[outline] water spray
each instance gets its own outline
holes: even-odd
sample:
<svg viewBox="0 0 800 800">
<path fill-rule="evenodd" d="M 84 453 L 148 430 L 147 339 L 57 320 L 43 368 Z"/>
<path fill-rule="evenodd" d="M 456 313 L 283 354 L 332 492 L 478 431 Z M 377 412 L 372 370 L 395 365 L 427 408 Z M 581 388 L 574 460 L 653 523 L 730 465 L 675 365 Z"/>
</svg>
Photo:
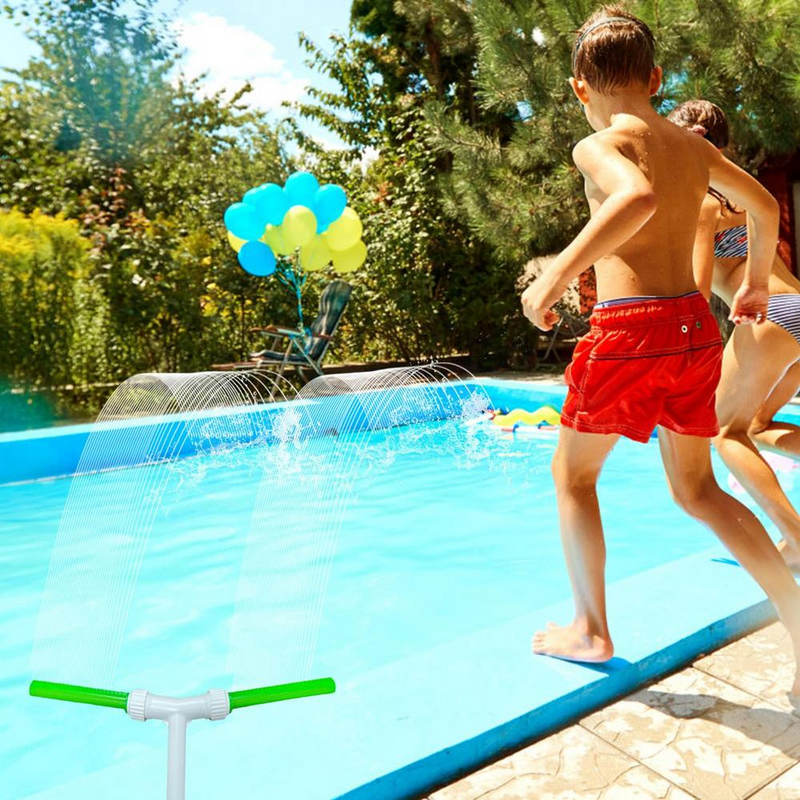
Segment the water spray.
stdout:
<svg viewBox="0 0 800 800">
<path fill-rule="evenodd" d="M 318 679 L 230 692 L 220 689 L 211 689 L 204 694 L 185 698 L 177 698 L 153 694 L 145 690 L 122 692 L 37 680 L 31 681 L 30 696 L 122 709 L 133 719 L 140 721 L 155 719 L 166 722 L 168 729 L 167 800 L 185 800 L 186 730 L 189 722 L 199 719 L 223 720 L 235 709 L 292 699 L 334 693 L 336 683 L 330 678 Z"/>
<path fill-rule="evenodd" d="M 371 469 L 382 469 L 406 438 L 417 441 L 416 424 L 475 417 L 490 404 L 486 391 L 463 380 L 472 376 L 451 364 L 432 365 L 316 378 L 288 401 L 284 379 L 264 372 L 139 375 L 125 381 L 106 403 L 80 457 L 60 522 L 38 618 L 31 663 L 33 674 L 103 687 L 114 680 L 152 530 L 170 506 L 163 502 L 168 490 L 184 470 L 201 472 L 209 458 L 254 465 L 262 471 L 242 552 L 226 667 L 217 671 L 231 674 L 236 685 L 255 685 L 266 671 L 276 681 L 310 675 L 337 538 L 353 491 Z M 35 680 L 29 689 L 32 696 L 118 708 L 136 720 L 159 719 L 168 725 L 168 800 L 185 798 L 186 725 L 194 719 L 221 720 L 238 707 L 335 692 L 334 681 L 328 678 L 243 691 L 212 690 L 196 697 L 172 698 L 139 690 L 127 693 Z M 294 560 L 287 560 L 285 537 L 274 535 L 276 520 L 291 518 L 293 508 L 316 508 L 321 511 L 292 529 Z M 109 472 L 103 479 L 122 514 L 108 514 L 99 499 L 96 474 Z M 396 431 L 377 451 L 368 445 L 373 431 Z M 464 451 L 472 459 L 474 452 L 468 436 Z M 116 470 L 135 466 L 131 476 Z M 320 462 L 320 452 L 332 454 Z"/>
</svg>

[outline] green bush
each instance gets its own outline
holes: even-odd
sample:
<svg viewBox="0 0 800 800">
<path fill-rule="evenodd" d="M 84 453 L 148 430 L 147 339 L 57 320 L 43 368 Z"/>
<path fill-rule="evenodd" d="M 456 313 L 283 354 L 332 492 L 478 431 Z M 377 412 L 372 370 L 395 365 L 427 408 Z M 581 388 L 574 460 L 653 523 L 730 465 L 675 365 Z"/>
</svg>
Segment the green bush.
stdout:
<svg viewBox="0 0 800 800">
<path fill-rule="evenodd" d="M 28 216 L 16 210 L 0 212 L 0 373 L 18 384 L 29 386 L 50 386 L 97 379 L 104 355 L 103 346 L 104 320 L 107 316 L 107 304 L 92 280 L 88 255 L 89 243 L 81 236 L 77 222 L 36 212 Z M 79 350 L 73 347 L 76 341 L 81 343 Z"/>
</svg>

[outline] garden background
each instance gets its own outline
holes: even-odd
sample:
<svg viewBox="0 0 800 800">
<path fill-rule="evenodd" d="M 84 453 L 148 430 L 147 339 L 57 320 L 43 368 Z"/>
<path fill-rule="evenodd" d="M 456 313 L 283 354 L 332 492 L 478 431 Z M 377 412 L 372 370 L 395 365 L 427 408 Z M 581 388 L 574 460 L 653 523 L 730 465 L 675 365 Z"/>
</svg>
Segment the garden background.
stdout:
<svg viewBox="0 0 800 800">
<path fill-rule="evenodd" d="M 288 103 L 279 122 L 248 101 L 253 87 L 247 82 L 210 94 L 186 74 L 175 27 L 152 0 L 48 0 L 6 4 L 4 11 L 40 48 L 22 70 L 6 71 L 0 87 L 0 365 L 3 430 L 90 415 L 118 382 L 138 372 L 204 370 L 214 363 L 242 360 L 255 343 L 249 327 L 294 321 L 293 297 L 273 279 L 252 277 L 240 269 L 226 239 L 222 212 L 249 188 L 307 168 L 323 182 L 340 183 L 363 221 L 369 259 L 350 279 L 355 290 L 332 355 L 339 361 L 415 361 L 461 353 L 475 369 L 533 366 L 535 334 L 519 311 L 520 282 L 530 259 L 557 252 L 585 221 L 587 209 L 569 151 L 590 130 L 567 84 L 574 33 L 596 3 L 540 0 L 353 0 L 349 33 L 314 42 L 300 32 L 299 43 L 325 89 L 310 86 L 301 102 Z M 796 0 L 659 0 L 626 4 L 653 27 L 667 80 L 655 103 L 663 111 L 692 96 L 710 99 L 728 112 L 736 145 L 731 156 L 754 173 L 800 148 L 800 9 Z M 313 272 L 306 291 L 309 309 L 331 275 Z M 323 145 L 303 124 L 308 119 L 342 146 Z"/>
</svg>

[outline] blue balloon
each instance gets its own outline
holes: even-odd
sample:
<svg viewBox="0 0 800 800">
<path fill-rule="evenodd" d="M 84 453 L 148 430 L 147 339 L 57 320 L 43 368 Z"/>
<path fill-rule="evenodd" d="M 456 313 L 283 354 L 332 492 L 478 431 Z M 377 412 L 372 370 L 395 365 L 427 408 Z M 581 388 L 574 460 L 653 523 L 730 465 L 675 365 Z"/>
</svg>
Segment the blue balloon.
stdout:
<svg viewBox="0 0 800 800">
<path fill-rule="evenodd" d="M 243 203 L 234 203 L 225 211 L 224 220 L 227 229 L 234 235 L 241 239 L 250 240 L 258 240 L 264 232 L 265 222 L 259 219 L 259 215 L 251 205 Z"/>
<path fill-rule="evenodd" d="M 255 208 L 257 208 L 256 197 L 262 188 L 263 187 L 259 186 L 249 190 L 244 194 L 242 198 L 242 202 L 246 204 L 251 205 Z"/>
<path fill-rule="evenodd" d="M 288 202 L 288 208 L 297 205 L 301 205 L 313 209 L 314 198 L 319 187 L 318 181 L 311 173 L 305 172 L 295 172 L 287 179 L 283 190 Z"/>
<path fill-rule="evenodd" d="M 315 195 L 312 209 L 317 217 L 318 225 L 323 225 L 326 227 L 332 222 L 340 217 L 347 204 L 347 197 L 343 188 L 335 184 L 328 184 L 319 188 Z"/>
<path fill-rule="evenodd" d="M 267 183 L 248 191 L 243 198 L 243 202 L 254 207 L 265 224 L 280 225 L 287 211 L 290 206 L 282 188 L 278 184 Z"/>
<path fill-rule="evenodd" d="M 275 271 L 276 263 L 275 257 L 271 249 L 265 243 L 258 241 L 248 241 L 241 248 L 238 253 L 238 260 L 243 269 L 247 272 L 253 275 L 262 277 L 271 275 Z"/>
</svg>

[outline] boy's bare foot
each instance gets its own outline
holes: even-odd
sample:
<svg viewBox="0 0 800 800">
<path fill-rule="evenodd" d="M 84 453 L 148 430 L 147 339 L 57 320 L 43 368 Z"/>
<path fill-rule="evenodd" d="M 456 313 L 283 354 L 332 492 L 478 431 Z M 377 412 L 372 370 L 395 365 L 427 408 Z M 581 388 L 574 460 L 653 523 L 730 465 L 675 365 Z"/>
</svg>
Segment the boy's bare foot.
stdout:
<svg viewBox="0 0 800 800">
<path fill-rule="evenodd" d="M 534 635 L 532 642 L 532 649 L 535 654 L 546 655 L 572 661 L 596 663 L 609 660 L 613 655 L 613 645 L 610 639 L 606 639 L 595 635 L 586 635 L 582 633 L 573 625 L 561 627 L 549 622 L 546 630 L 538 632 Z"/>
<path fill-rule="evenodd" d="M 800 572 L 800 545 L 792 544 L 785 539 L 783 539 L 778 543 L 777 547 L 783 558 L 786 563 L 793 572 Z"/>
</svg>

